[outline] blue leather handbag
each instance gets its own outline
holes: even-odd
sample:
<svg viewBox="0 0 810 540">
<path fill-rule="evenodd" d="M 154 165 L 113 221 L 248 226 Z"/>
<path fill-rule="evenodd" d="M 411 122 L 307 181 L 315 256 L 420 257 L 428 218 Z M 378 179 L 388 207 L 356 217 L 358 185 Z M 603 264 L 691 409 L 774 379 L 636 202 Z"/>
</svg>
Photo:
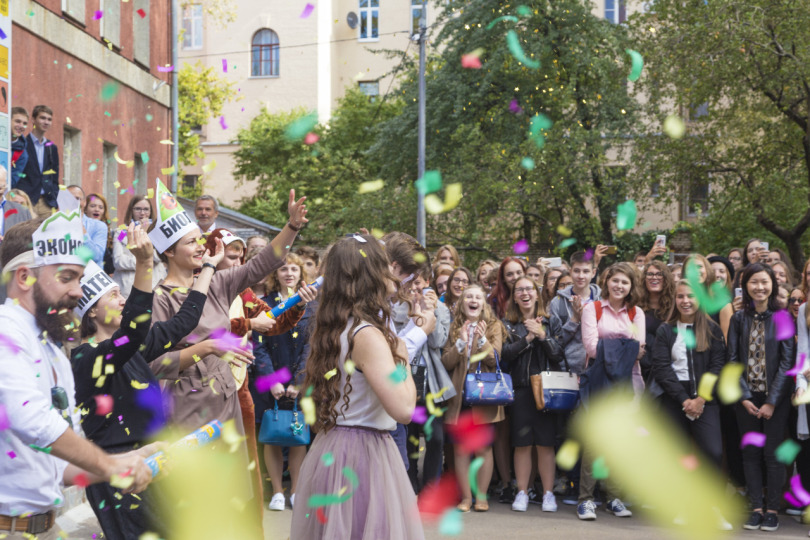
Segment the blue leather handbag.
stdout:
<svg viewBox="0 0 810 540">
<path fill-rule="evenodd" d="M 465 379 L 463 399 L 464 404 L 470 406 L 493 406 L 508 405 L 514 402 L 514 394 L 511 376 L 501 371 L 498 352 L 495 350 L 496 369 L 495 373 L 482 372 L 480 361 L 475 372 L 467 374 Z"/>
<path fill-rule="evenodd" d="M 275 446 L 288 447 L 309 445 L 311 436 L 309 426 L 304 423 L 303 413 L 298 410 L 297 401 L 295 401 L 293 410 L 279 410 L 277 400 L 273 409 L 269 409 L 264 412 L 258 437 L 258 442 Z"/>
</svg>

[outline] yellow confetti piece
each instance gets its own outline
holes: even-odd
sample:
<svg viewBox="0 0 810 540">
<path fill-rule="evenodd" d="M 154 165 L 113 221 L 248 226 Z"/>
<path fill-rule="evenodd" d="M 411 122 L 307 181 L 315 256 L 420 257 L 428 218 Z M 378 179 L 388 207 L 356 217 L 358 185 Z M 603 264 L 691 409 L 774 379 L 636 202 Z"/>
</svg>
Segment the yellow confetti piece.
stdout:
<svg viewBox="0 0 810 540">
<path fill-rule="evenodd" d="M 256 461 L 254 460 L 252 460 L 249 465 L 248 468 L 249 471 L 251 471 L 255 470 L 256 466 Z"/>
<path fill-rule="evenodd" d="M 152 188 L 148 188 L 147 191 L 147 198 L 152 199 L 154 196 L 154 189 Z"/>
<path fill-rule="evenodd" d="M 56 171 L 52 169 L 47 170 L 42 173 L 44 175 L 52 174 L 56 174 Z"/>
<path fill-rule="evenodd" d="M 488 350 L 483 351 L 471 356 L 470 359 L 470 363 L 472 364 L 481 361 L 487 357 L 491 349 L 491 348 Z"/>
<path fill-rule="evenodd" d="M 239 447 L 242 441 L 246 440 L 245 436 L 240 435 L 235 425 L 235 421 L 231 419 L 225 422 L 222 427 L 222 439 L 229 447 L 229 452 L 234 453 Z"/>
<path fill-rule="evenodd" d="M 381 179 L 378 180 L 363 182 L 359 185 L 358 194 L 363 194 L 378 191 L 384 187 L 384 181 Z"/>
<path fill-rule="evenodd" d="M 180 292 L 180 294 L 187 294 L 188 292 L 188 288 L 186 287 L 176 287 L 172 289 L 171 288 L 170 294 L 175 294 L 175 292 Z"/>
<path fill-rule="evenodd" d="M 580 444 L 576 441 L 568 439 L 561 445 L 559 450 L 556 455 L 556 461 L 558 465 L 562 470 L 569 471 L 575 466 L 579 458 L 580 450 L 581 449 Z"/>
<path fill-rule="evenodd" d="M 98 377 L 98 378 L 95 385 L 98 388 L 102 388 L 105 383 L 106 379 L 106 375 L 102 375 Z"/>
<path fill-rule="evenodd" d="M 557 232 L 562 235 L 565 236 L 569 236 L 572 234 L 572 230 L 569 228 L 563 225 L 559 225 L 557 228 Z"/>
<path fill-rule="evenodd" d="M 150 320 L 151 319 L 151 315 L 150 313 L 146 313 L 136 316 L 133 320 L 134 322 L 139 323 L 146 322 Z"/>
<path fill-rule="evenodd" d="M 364 253 L 363 249 L 359 249 L 360 254 L 365 258 L 367 258 L 367 256 L 365 252 Z"/>
<path fill-rule="evenodd" d="M 344 369 L 348 375 L 349 375 L 353 374 L 356 368 L 355 364 L 351 359 L 347 359 L 344 363 Z"/>
<path fill-rule="evenodd" d="M 420 264 L 425 262 L 427 260 L 426 255 L 420 252 L 416 252 L 418 253 L 414 253 L 413 258 L 415 262 Z"/>
<path fill-rule="evenodd" d="M 735 362 L 726 364 L 721 371 L 717 387 L 720 401 L 724 404 L 734 403 L 742 397 L 742 390 L 740 384 L 740 377 L 744 370 L 744 366 L 740 363 Z"/>
<path fill-rule="evenodd" d="M 110 375 L 115 373 L 115 365 L 111 364 L 107 364 L 104 369 L 104 374 L 106 375 Z"/>
<path fill-rule="evenodd" d="M 217 165 L 217 164 L 216 160 L 212 160 L 211 162 L 206 164 L 202 166 L 202 171 L 207 174 L 211 172 Z"/>
<path fill-rule="evenodd" d="M 314 402 L 312 398 L 307 396 L 302 398 L 300 403 L 302 411 L 303 411 L 306 424 L 311 425 L 315 423 L 316 419 L 316 415 Z"/>
<path fill-rule="evenodd" d="M 110 485 L 118 489 L 125 490 L 132 486 L 134 482 L 134 476 L 130 475 L 123 477 L 119 475 L 115 474 L 110 479 Z"/>
<path fill-rule="evenodd" d="M 337 368 L 335 368 L 329 371 L 324 374 L 324 378 L 327 380 L 329 380 L 336 375 L 337 375 Z"/>
<path fill-rule="evenodd" d="M 101 375 L 103 364 L 103 357 L 100 355 L 95 358 L 95 360 L 91 375 L 92 378 L 97 378 Z"/>
<path fill-rule="evenodd" d="M 117 151 L 115 152 L 114 153 L 114 158 L 119 164 L 128 166 L 129 168 L 130 161 L 125 160 L 120 157 Z M 134 165 L 134 161 L 130 162 Z M 120 187 L 121 186 L 116 186 L 116 188 Z"/>
<path fill-rule="evenodd" d="M 707 372 L 702 375 L 698 388 L 698 395 L 708 402 L 713 400 L 713 391 L 718 379 L 718 376 L 712 373 Z"/>
<path fill-rule="evenodd" d="M 192 357 L 195 362 L 196 363 L 200 361 L 202 359 L 196 354 L 195 353 Z"/>
<path fill-rule="evenodd" d="M 143 390 L 149 387 L 149 383 L 142 383 L 138 381 L 134 380 L 131 381 L 131 386 L 136 389 L 141 390 Z"/>
<path fill-rule="evenodd" d="M 376 228 L 372 228 L 371 231 L 372 236 L 376 237 L 374 238 L 381 239 L 384 235 L 385 237 L 385 233 L 383 230 Z"/>
<path fill-rule="evenodd" d="M 214 386 L 215 380 L 213 379 L 212 378 L 209 382 L 209 386 L 211 390 L 215 395 L 219 395 L 219 392 L 217 392 Z"/>
<path fill-rule="evenodd" d="M 26 278 L 25 285 L 30 287 L 31 286 L 37 281 L 37 278 L 33 276 L 29 276 Z"/>
<path fill-rule="evenodd" d="M 120 188 L 121 183 L 117 181 L 116 180 L 113 184 L 116 189 Z"/>
<path fill-rule="evenodd" d="M 446 186 L 445 197 L 444 203 L 434 194 L 427 195 L 424 202 L 426 211 L 432 214 L 440 214 L 451 210 L 457 207 L 463 197 L 461 183 L 454 183 Z"/>
<path fill-rule="evenodd" d="M 170 166 L 172 167 L 165 168 L 161 168 L 161 173 L 164 175 L 170 175 L 174 173 L 175 171 L 175 166 Z"/>
<path fill-rule="evenodd" d="M 171 145 L 175 144 L 171 141 L 173 140 L 165 139 L 160 141 L 160 144 Z"/>
</svg>

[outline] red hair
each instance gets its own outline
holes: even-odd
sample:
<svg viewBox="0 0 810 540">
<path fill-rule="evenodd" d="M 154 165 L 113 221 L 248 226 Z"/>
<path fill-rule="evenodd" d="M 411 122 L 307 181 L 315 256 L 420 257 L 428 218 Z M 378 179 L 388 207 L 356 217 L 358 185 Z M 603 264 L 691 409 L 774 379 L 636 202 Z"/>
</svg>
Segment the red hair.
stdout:
<svg viewBox="0 0 810 540">
<path fill-rule="evenodd" d="M 527 266 L 526 262 L 522 259 L 514 257 L 505 257 L 498 268 L 498 276 L 496 284 L 489 297 L 489 301 L 494 311 L 499 319 L 504 318 L 508 305 L 509 300 L 511 296 L 511 291 L 505 281 L 504 274 L 506 265 L 512 262 L 520 264 L 525 274 Z"/>
</svg>

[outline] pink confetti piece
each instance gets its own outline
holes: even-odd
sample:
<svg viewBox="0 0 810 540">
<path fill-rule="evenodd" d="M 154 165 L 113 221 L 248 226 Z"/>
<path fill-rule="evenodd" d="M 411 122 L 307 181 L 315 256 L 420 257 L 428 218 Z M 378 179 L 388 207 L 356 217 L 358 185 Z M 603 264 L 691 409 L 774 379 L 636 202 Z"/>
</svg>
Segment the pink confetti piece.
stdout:
<svg viewBox="0 0 810 540">
<path fill-rule="evenodd" d="M 509 109 L 513 114 L 519 114 L 523 112 L 523 109 L 521 108 L 517 99 L 514 99 L 510 102 Z"/>
<path fill-rule="evenodd" d="M 427 420 L 428 417 L 426 408 L 422 406 L 417 406 L 414 410 L 412 417 L 412 422 L 420 424 L 424 424 Z"/>
<path fill-rule="evenodd" d="M 795 323 L 790 313 L 786 310 L 780 310 L 773 314 L 773 321 L 776 328 L 776 339 L 780 341 L 794 338 L 795 331 Z"/>
<path fill-rule="evenodd" d="M 124 242 L 124 239 L 125 241 L 127 235 L 127 231 L 125 230 L 120 230 L 117 239 L 120 242 Z"/>
<path fill-rule="evenodd" d="M 96 409 L 95 414 L 101 416 L 105 416 L 112 411 L 113 403 L 113 398 L 109 395 L 95 395 L 94 398 L 96 402 Z"/>
<path fill-rule="evenodd" d="M 10 428 L 10 424 L 5 407 L 0 403 L 0 431 L 2 431 Z"/>
<path fill-rule="evenodd" d="M 807 361 L 805 353 L 801 353 L 795 365 L 795 366 L 785 373 L 788 376 L 795 376 L 804 371 Z"/>
<path fill-rule="evenodd" d="M 185 338 L 187 343 L 192 344 L 196 343 L 201 340 L 201 337 L 195 334 L 191 334 Z"/>
<path fill-rule="evenodd" d="M 309 17 L 312 13 L 313 12 L 315 7 L 313 4 L 307 3 L 299 18 L 305 19 Z"/>
<path fill-rule="evenodd" d="M 13 354 L 17 354 L 22 348 L 8 336 L 0 334 L 0 348 L 6 348 L 10 350 Z"/>
<path fill-rule="evenodd" d="M 135 12 L 142 18 L 144 18 L 146 17 L 146 13 L 143 9 L 139 9 Z"/>
<path fill-rule="evenodd" d="M 319 137 L 317 134 L 310 132 L 305 137 L 304 141 L 306 145 L 311 145 L 319 141 Z"/>
<path fill-rule="evenodd" d="M 513 245 L 513 249 L 514 253 L 519 254 L 523 254 L 529 251 L 529 245 L 527 239 L 521 239 Z"/>
<path fill-rule="evenodd" d="M 222 69 L 223 73 L 227 73 L 228 71 L 228 64 L 227 59 L 222 59 Z"/>
<path fill-rule="evenodd" d="M 766 439 L 766 435 L 762 433 L 758 432 L 748 432 L 743 435 L 741 442 L 741 448 L 750 445 L 760 447 L 764 447 Z"/>
<path fill-rule="evenodd" d="M 16 453 L 13 451 L 9 451 L 8 450 L 7 455 L 12 459 L 16 458 Z"/>
<path fill-rule="evenodd" d="M 174 68 L 172 65 L 168 65 L 170 66 L 157 66 L 157 71 L 160 72 L 165 73 L 172 72 Z"/>
<path fill-rule="evenodd" d="M 223 130 L 226 130 L 228 127 L 225 121 L 225 120 L 224 116 L 221 116 L 219 120 L 219 122 Z"/>
<path fill-rule="evenodd" d="M 800 507 L 804 507 L 810 505 L 810 494 L 804 488 L 801 482 L 800 476 L 797 474 L 792 477 L 790 482 L 793 493 L 796 497 L 800 503 Z"/>
<path fill-rule="evenodd" d="M 93 17 L 94 20 L 98 20 L 102 18 L 103 16 L 103 11 L 99 10 L 96 10 Z"/>
<path fill-rule="evenodd" d="M 806 505 L 802 505 L 790 492 L 785 492 L 784 495 L 785 500 L 790 504 L 796 508 L 802 508 Z"/>
<path fill-rule="evenodd" d="M 116 347 L 120 347 L 130 342 L 128 336 L 124 335 L 117 339 L 113 342 Z"/>
<path fill-rule="evenodd" d="M 222 349 L 231 350 L 236 350 L 243 349 L 242 338 L 232 333 L 226 328 L 220 328 L 211 333 L 210 337 L 218 342 L 218 344 Z"/>
<path fill-rule="evenodd" d="M 592 248 L 588 248 L 585 252 L 584 256 L 584 260 L 586 261 L 590 261 L 593 257 L 594 253 L 594 249 Z"/>
<path fill-rule="evenodd" d="M 475 55 L 471 54 L 467 54 L 461 56 L 461 62 L 462 68 L 469 69 L 481 69 L 482 65 L 479 57 Z"/>
<path fill-rule="evenodd" d="M 270 391 L 271 387 L 277 383 L 283 384 L 289 381 L 292 377 L 289 370 L 286 366 L 271 374 L 258 377 L 256 380 L 256 388 L 260 393 L 264 393 Z"/>
</svg>

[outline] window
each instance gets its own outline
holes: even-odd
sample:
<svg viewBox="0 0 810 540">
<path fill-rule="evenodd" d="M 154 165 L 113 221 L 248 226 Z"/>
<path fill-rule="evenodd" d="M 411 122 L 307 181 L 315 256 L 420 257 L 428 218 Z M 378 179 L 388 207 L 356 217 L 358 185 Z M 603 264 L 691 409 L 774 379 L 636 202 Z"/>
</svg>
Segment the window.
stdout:
<svg viewBox="0 0 810 540">
<path fill-rule="evenodd" d="M 420 20 L 422 13 L 422 6 L 423 8 L 422 0 L 411 0 L 411 35 L 418 34 L 420 26 Z"/>
<path fill-rule="evenodd" d="M 203 45 L 203 10 L 201 4 L 192 4 L 185 7 L 183 11 L 183 49 L 201 49 Z"/>
<path fill-rule="evenodd" d="M 121 19 L 121 4 L 120 0 L 100 0 L 100 7 L 103 12 L 103 16 L 101 20 L 101 35 L 106 41 L 111 42 L 113 46 L 120 47 Z"/>
<path fill-rule="evenodd" d="M 118 147 L 110 143 L 103 142 L 103 194 L 108 202 L 108 216 L 110 220 L 117 218 L 117 201 L 118 193 L 117 180 L 118 164 L 114 156 Z"/>
<path fill-rule="evenodd" d="M 193 192 L 196 187 L 197 187 L 199 179 L 199 175 L 184 175 L 182 181 L 182 190 L 188 192 Z"/>
<path fill-rule="evenodd" d="M 706 215 L 708 212 L 708 207 L 710 188 L 708 179 L 693 179 L 685 186 L 686 192 L 686 199 L 685 203 L 686 215 L 689 217 L 694 217 L 700 215 Z"/>
<path fill-rule="evenodd" d="M 359 0 L 360 21 L 359 30 L 360 28 L 359 40 L 379 40 L 379 0 Z"/>
<path fill-rule="evenodd" d="M 626 21 L 626 6 L 624 0 L 605 0 L 605 17 L 607 20 L 616 24 L 622 23 Z"/>
<path fill-rule="evenodd" d="M 72 19 L 84 25 L 85 23 L 85 0 L 62 0 L 62 12 L 67 15 Z"/>
<path fill-rule="evenodd" d="M 379 81 L 368 81 L 364 82 L 362 81 L 358 83 L 358 85 L 360 90 L 373 101 L 379 96 Z"/>
<path fill-rule="evenodd" d="M 149 7 L 149 0 L 135 0 L 133 6 L 133 50 L 134 60 L 144 67 L 150 67 L 150 30 Z M 141 10 L 147 16 L 141 17 L 137 10 Z"/>
<path fill-rule="evenodd" d="M 147 192 L 147 166 L 143 159 L 143 153 L 136 152 L 134 156 L 134 171 L 133 190 L 136 195 L 146 196 Z"/>
<path fill-rule="evenodd" d="M 63 130 L 63 159 L 64 181 L 65 185 L 82 185 L 81 131 L 71 127 L 65 126 Z"/>
<path fill-rule="evenodd" d="M 660 196 L 660 183 L 658 182 L 653 182 L 650 186 L 650 196 L 655 198 Z"/>
<path fill-rule="evenodd" d="M 273 30 L 267 29 L 262 29 L 255 33 L 252 42 L 251 71 L 251 77 L 275 77 L 279 76 L 279 39 L 277 34 Z"/>
</svg>

